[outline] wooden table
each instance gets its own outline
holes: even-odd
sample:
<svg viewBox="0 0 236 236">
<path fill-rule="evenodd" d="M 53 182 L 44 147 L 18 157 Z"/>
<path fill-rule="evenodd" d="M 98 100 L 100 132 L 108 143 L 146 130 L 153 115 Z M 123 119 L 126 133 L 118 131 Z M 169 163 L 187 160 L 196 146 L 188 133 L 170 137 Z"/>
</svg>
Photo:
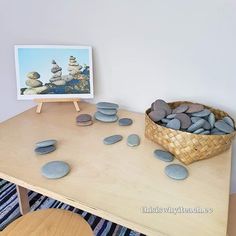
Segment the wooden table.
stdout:
<svg viewBox="0 0 236 236">
<path fill-rule="evenodd" d="M 175 181 L 167 177 L 164 173 L 164 169 L 167 164 L 153 157 L 153 152 L 158 146 L 144 138 L 144 115 L 121 110 L 119 112 L 119 117 L 131 117 L 134 121 L 133 125 L 128 127 L 121 127 L 116 123 L 107 124 L 95 121 L 93 125 L 88 127 L 77 127 L 74 120 L 78 114 L 74 110 L 71 104 L 46 104 L 42 114 L 36 114 L 35 109 L 31 109 L 7 121 L 0 124 L 0 178 L 10 181 L 20 186 L 19 191 L 23 206 L 23 212 L 28 210 L 25 195 L 24 188 L 30 189 L 122 225 L 149 235 L 194 236 L 222 236 L 226 234 L 230 182 L 231 150 L 214 158 L 198 162 L 188 166 L 190 174 L 189 178 L 183 181 Z M 68 162 L 72 168 L 70 174 L 64 178 L 57 180 L 49 180 L 41 176 L 40 169 L 45 163 L 55 160 L 62 160 Z M 49 155 L 38 156 L 33 152 L 36 141 L 53 138 L 58 140 L 57 150 Z M 174 214 L 172 207 L 180 209 L 187 208 L 213 208 L 213 213 L 180 213 Z M 126 146 L 126 137 L 133 132 L 141 135 L 141 145 L 134 148 Z M 114 145 L 107 146 L 103 144 L 103 138 L 114 134 L 120 134 L 124 136 L 124 140 Z M 82 113 L 94 114 L 96 106 L 84 103 L 80 103 Z M 161 209 L 169 207 L 171 212 L 160 213 Z M 145 209 L 150 211 L 152 207 L 153 213 L 145 213 Z M 180 163 L 176 159 L 174 163 Z"/>
</svg>

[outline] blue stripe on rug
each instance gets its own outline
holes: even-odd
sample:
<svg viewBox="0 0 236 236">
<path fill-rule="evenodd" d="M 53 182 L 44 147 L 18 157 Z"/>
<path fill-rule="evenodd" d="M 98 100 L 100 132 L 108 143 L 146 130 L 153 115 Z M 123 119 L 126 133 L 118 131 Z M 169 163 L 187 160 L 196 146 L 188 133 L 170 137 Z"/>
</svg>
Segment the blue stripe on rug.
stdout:
<svg viewBox="0 0 236 236">
<path fill-rule="evenodd" d="M 90 225 L 96 236 L 146 236 L 139 233 L 131 230 L 127 228 L 108 221 L 99 217 L 66 204 L 32 191 L 29 191 L 28 193 L 31 210 L 32 211 L 49 208 L 53 208 L 66 209 L 81 215 Z M 4 180 L 0 179 L 0 230 L 2 230 L 10 223 L 17 218 L 21 216 L 20 212 L 19 207 L 18 199 L 15 185 Z"/>
</svg>

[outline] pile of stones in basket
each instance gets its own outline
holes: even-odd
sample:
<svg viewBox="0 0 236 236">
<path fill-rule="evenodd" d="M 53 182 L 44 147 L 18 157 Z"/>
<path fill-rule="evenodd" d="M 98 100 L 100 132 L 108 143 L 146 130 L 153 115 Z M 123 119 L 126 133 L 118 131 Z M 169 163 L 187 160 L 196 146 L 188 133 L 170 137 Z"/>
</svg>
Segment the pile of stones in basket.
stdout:
<svg viewBox="0 0 236 236">
<path fill-rule="evenodd" d="M 233 133 L 235 129 L 234 122 L 231 118 L 227 116 L 217 121 L 215 115 L 211 111 L 200 104 L 182 104 L 175 108 L 176 109 L 171 109 L 169 105 L 164 101 L 159 99 L 151 104 L 151 110 L 148 114 L 151 120 L 158 124 L 175 130 L 179 130 L 188 132 L 196 134 L 205 135 L 211 134 L 212 135 L 221 135 Z"/>
</svg>

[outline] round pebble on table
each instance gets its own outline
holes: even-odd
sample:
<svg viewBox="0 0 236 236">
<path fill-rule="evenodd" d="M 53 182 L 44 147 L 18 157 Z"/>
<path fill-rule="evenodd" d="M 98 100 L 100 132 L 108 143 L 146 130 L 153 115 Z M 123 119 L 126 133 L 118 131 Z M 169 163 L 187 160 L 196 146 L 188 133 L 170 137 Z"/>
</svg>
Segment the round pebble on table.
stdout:
<svg viewBox="0 0 236 236">
<path fill-rule="evenodd" d="M 98 111 L 103 114 L 106 115 L 116 115 L 117 113 L 117 109 L 107 109 L 99 108 Z"/>
<path fill-rule="evenodd" d="M 157 149 L 154 151 L 154 156 L 161 160 L 166 162 L 170 162 L 174 160 L 174 156 L 169 152 L 163 150 Z"/>
<path fill-rule="evenodd" d="M 100 109 L 118 109 L 119 107 L 119 105 L 114 103 L 108 102 L 100 102 L 96 104 L 96 107 Z"/>
<path fill-rule="evenodd" d="M 109 145 L 114 144 L 122 140 L 124 138 L 120 135 L 111 135 L 113 136 L 106 137 L 103 141 L 104 144 Z"/>
<path fill-rule="evenodd" d="M 177 130 L 179 130 L 181 125 L 180 121 L 178 119 L 175 119 L 171 120 L 171 121 L 167 123 L 166 127 L 169 128 Z"/>
<path fill-rule="evenodd" d="M 234 128 L 234 124 L 233 120 L 229 117 L 224 117 L 223 120 L 225 122 L 229 125 Z"/>
<path fill-rule="evenodd" d="M 118 121 L 120 126 L 128 126 L 132 124 L 133 123 L 132 119 L 128 118 L 120 118 L 122 119 L 118 119 L 120 120 Z"/>
<path fill-rule="evenodd" d="M 63 177 L 67 175 L 70 171 L 70 167 L 66 162 L 60 161 L 52 161 L 47 163 L 41 168 L 41 172 L 43 176 L 49 179 L 58 179 Z"/>
<path fill-rule="evenodd" d="M 157 110 L 155 110 L 150 112 L 149 114 L 149 118 L 150 117 L 152 121 L 157 122 L 164 118 L 166 115 L 166 114 L 165 110 L 161 109 Z"/>
<path fill-rule="evenodd" d="M 132 147 L 137 146 L 140 144 L 140 137 L 136 134 L 132 134 L 128 136 L 127 141 L 127 145 Z"/>
<path fill-rule="evenodd" d="M 38 155 L 42 155 L 50 153 L 56 150 L 56 147 L 54 145 L 50 145 L 52 146 L 40 147 L 35 148 L 35 153 L 40 154 Z"/>
<path fill-rule="evenodd" d="M 217 122 L 216 120 L 215 127 L 219 130 L 229 134 L 230 132 L 231 134 L 234 130 L 234 128 L 222 120 L 218 120 Z"/>
<path fill-rule="evenodd" d="M 76 120 L 78 123 L 91 121 L 92 120 L 92 116 L 88 114 L 81 114 L 77 116 L 76 119 Z"/>
<path fill-rule="evenodd" d="M 57 141 L 53 139 L 49 139 L 51 140 L 47 140 L 41 141 L 36 143 L 36 147 L 40 147 L 38 148 L 42 147 L 45 147 L 53 145 L 56 145 Z"/>
<path fill-rule="evenodd" d="M 181 180 L 185 179 L 189 176 L 189 172 L 188 171 L 184 166 L 177 164 L 171 164 L 165 167 L 165 174 L 169 177 L 176 180 Z"/>
<path fill-rule="evenodd" d="M 105 115 L 97 111 L 95 114 L 95 119 L 106 123 L 115 122 L 118 120 L 118 116 L 116 115 Z"/>
<path fill-rule="evenodd" d="M 185 104 L 183 104 L 179 106 L 172 111 L 173 114 L 182 113 L 188 110 L 189 106 Z"/>
</svg>

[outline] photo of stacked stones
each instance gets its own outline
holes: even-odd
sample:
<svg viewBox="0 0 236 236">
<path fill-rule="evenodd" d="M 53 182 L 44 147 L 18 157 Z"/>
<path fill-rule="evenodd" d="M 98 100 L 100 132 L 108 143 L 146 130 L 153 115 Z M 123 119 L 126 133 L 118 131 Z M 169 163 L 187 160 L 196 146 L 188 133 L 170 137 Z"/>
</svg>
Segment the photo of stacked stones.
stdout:
<svg viewBox="0 0 236 236">
<path fill-rule="evenodd" d="M 52 66 L 51 70 L 52 76 L 48 79 L 48 83 L 43 84 L 39 79 L 41 75 L 37 71 L 33 71 L 28 73 L 25 83 L 27 87 L 21 88 L 21 95 L 49 94 L 90 94 L 90 81 L 89 83 L 90 76 L 90 70 L 89 66 L 85 64 L 85 65 L 81 66 L 77 61 L 76 57 L 70 55 L 68 63 L 67 73 L 63 75 L 62 73 L 62 69 L 53 58 L 52 62 Z"/>
<path fill-rule="evenodd" d="M 94 116 L 96 120 L 101 121 L 107 123 L 116 122 L 118 119 L 117 113 L 119 108 L 118 104 L 107 102 L 100 102 L 96 104 L 97 111 Z"/>
<path fill-rule="evenodd" d="M 200 104 L 182 104 L 175 109 L 171 109 L 169 105 L 164 101 L 159 99 L 151 104 L 151 110 L 149 114 L 148 114 L 152 121 L 158 124 L 175 130 L 179 130 L 195 134 L 206 135 L 222 135 L 229 134 L 235 131 L 235 127 L 234 122 L 231 118 L 227 116 L 220 120 L 216 120 L 215 115 L 211 111 Z"/>
</svg>

